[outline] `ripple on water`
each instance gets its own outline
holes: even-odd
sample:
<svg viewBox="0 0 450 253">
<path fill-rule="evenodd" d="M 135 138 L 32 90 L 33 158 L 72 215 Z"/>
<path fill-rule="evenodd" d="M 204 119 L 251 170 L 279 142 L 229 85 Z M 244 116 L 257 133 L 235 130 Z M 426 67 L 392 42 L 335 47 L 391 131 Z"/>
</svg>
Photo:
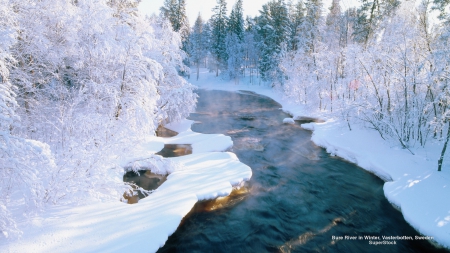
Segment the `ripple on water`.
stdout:
<svg viewBox="0 0 450 253">
<path fill-rule="evenodd" d="M 207 202 L 198 203 L 159 252 L 448 252 L 435 248 L 427 241 L 398 241 L 396 246 L 372 246 L 366 241 L 332 240 L 332 236 L 357 235 L 419 235 L 416 231 L 404 221 L 401 213 L 394 209 L 384 197 L 382 180 L 352 164 L 332 157 L 310 141 L 311 132 L 301 128 L 299 123 L 286 125 L 281 122 L 289 116 L 278 109 L 282 106 L 269 98 L 252 93 L 242 92 L 238 93 L 199 90 L 197 113 L 191 115 L 190 119 L 201 122 L 192 126 L 194 131 L 204 133 L 221 133 L 230 135 L 236 145 L 233 149 L 240 161 L 252 167 L 253 177 L 243 186 L 246 192 Z M 255 145 L 262 145 L 264 149 L 257 149 Z M 247 120 L 250 114 L 253 120 Z M 299 119 L 305 122 L 311 119 Z"/>
</svg>

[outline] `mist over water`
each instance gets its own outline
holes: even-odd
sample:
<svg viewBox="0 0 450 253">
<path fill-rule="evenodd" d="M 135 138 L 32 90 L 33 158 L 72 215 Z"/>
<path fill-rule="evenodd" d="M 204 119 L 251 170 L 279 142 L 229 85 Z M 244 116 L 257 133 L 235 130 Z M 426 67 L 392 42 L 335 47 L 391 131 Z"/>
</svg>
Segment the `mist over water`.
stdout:
<svg viewBox="0 0 450 253">
<path fill-rule="evenodd" d="M 384 197 L 382 180 L 358 167 L 339 158 L 331 156 L 311 142 L 311 132 L 301 128 L 298 121 L 294 124 L 283 124 L 282 120 L 289 116 L 280 110 L 281 106 L 269 98 L 248 92 L 233 93 L 231 92 L 198 90 L 199 98 L 196 112 L 189 117 L 199 123 L 193 124 L 193 131 L 204 133 L 221 133 L 231 136 L 234 142 L 233 151 L 241 161 L 252 168 L 253 176 L 242 188 L 233 192 L 231 196 L 197 204 L 175 232 L 158 252 L 450 252 L 446 250 L 436 248 L 426 241 L 415 241 L 397 240 L 395 245 L 369 245 L 368 240 L 332 240 L 332 236 L 415 236 L 420 234 L 405 222 L 400 212 L 394 209 Z"/>
</svg>

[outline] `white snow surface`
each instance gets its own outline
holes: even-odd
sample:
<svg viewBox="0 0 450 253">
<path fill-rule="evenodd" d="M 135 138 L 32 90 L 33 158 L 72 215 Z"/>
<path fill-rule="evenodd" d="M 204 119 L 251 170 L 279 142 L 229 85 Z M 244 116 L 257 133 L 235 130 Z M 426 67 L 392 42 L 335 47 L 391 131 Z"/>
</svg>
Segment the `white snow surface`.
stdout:
<svg viewBox="0 0 450 253">
<path fill-rule="evenodd" d="M 155 252 L 164 245 L 169 236 L 174 233 L 184 216 L 189 212 L 197 201 L 211 199 L 230 194 L 234 186 L 238 186 L 244 181 L 249 180 L 252 175 L 251 168 L 240 162 L 234 153 L 226 152 L 211 152 L 222 151 L 232 146 L 231 138 L 220 134 L 201 134 L 190 131 L 191 121 L 184 121 L 168 126 L 176 130 L 183 130 L 178 136 L 167 138 L 151 137 L 146 144 L 136 147 L 135 157 L 120 160 L 118 163 L 126 164 L 133 160 L 153 154 L 162 149 L 164 143 L 193 144 L 193 154 L 174 158 L 166 158 L 180 165 L 179 169 L 171 173 L 163 184 L 149 196 L 132 205 L 126 204 L 119 201 L 110 203 L 90 203 L 77 207 L 70 206 L 54 208 L 38 217 L 33 219 L 32 224 L 20 224 L 24 233 L 19 240 L 10 240 L 0 239 L 0 252 Z"/>
<path fill-rule="evenodd" d="M 283 118 L 283 123 L 290 124 L 294 124 L 295 122 L 293 118 L 285 118 L 284 120 Z"/>
<path fill-rule="evenodd" d="M 329 113 L 314 112 L 300 105 L 292 103 L 286 99 L 281 93 L 272 88 L 270 84 L 265 84 L 257 79 L 252 85 L 247 79 L 242 79 L 237 85 L 235 81 L 229 81 L 217 78 L 206 70 L 202 70 L 199 81 L 189 80 L 195 85 L 203 89 L 234 91 L 249 91 L 269 97 L 281 104 L 282 110 L 288 113 L 296 120 L 304 117 L 320 119 L 326 121 L 322 123 L 314 123 L 302 124 L 303 128 L 313 131 L 312 140 L 315 144 L 324 148 L 331 154 L 336 155 L 356 164 L 362 168 L 373 173 L 385 181 L 384 192 L 387 199 L 397 208 L 401 211 L 406 221 L 410 224 L 422 235 L 433 237 L 432 242 L 439 246 L 450 248 L 450 160 L 447 155 L 441 172 L 437 172 L 437 163 L 443 144 L 429 142 L 425 148 L 415 148 L 411 150 L 414 154 L 394 143 L 383 140 L 376 131 L 359 125 L 352 125 L 352 132 L 348 128 L 347 123 L 331 117 Z"/>
</svg>

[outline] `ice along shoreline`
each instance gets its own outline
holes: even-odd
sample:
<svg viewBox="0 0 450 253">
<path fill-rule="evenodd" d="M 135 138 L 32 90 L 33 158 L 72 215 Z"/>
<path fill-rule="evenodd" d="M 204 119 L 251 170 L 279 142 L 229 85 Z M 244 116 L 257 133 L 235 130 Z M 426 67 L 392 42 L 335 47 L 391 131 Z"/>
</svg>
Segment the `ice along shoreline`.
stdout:
<svg viewBox="0 0 450 253">
<path fill-rule="evenodd" d="M 301 106 L 290 103 L 284 99 L 282 95 L 270 87 L 251 84 L 242 81 L 238 86 L 232 81 L 220 80 L 205 72 L 198 81 L 190 81 L 201 88 L 206 89 L 230 91 L 249 91 L 269 97 L 282 105 L 282 110 L 291 115 L 295 120 L 304 117 L 325 119 L 324 123 L 315 123 L 301 124 L 304 128 L 313 131 L 311 140 L 317 145 L 326 149 L 328 153 L 338 156 L 376 175 L 385 181 L 383 189 L 387 199 L 395 208 L 399 209 L 407 222 L 422 235 L 432 238 L 431 242 L 437 246 L 450 249 L 450 200 L 450 161 L 447 159 L 441 172 L 436 172 L 438 157 L 441 145 L 430 143 L 426 149 L 422 148 L 414 149 L 415 156 L 392 143 L 387 142 L 380 138 L 377 132 L 371 130 L 358 125 L 352 125 L 352 132 L 348 128 L 347 123 L 318 112 L 312 112 Z"/>
<path fill-rule="evenodd" d="M 140 160 L 157 152 L 166 144 L 192 144 L 194 154 L 166 159 L 181 165 L 176 170 L 171 172 L 164 183 L 154 192 L 147 197 L 142 199 L 136 204 L 130 205 L 120 202 L 97 203 L 76 207 L 70 206 L 54 208 L 34 219 L 31 224 L 19 224 L 20 228 L 25 232 L 20 240 L 0 240 L 0 252 L 125 252 L 155 252 L 164 245 L 169 236 L 174 233 L 180 223 L 198 201 L 229 195 L 234 187 L 245 181 L 249 180 L 252 175 L 251 168 L 240 162 L 234 153 L 228 152 L 221 152 L 227 149 L 233 144 L 230 137 L 220 134 L 204 134 L 196 133 L 190 130 L 191 121 L 185 120 L 167 127 L 180 133 L 176 136 L 170 138 L 152 137 L 148 138 L 148 142 L 136 148 L 135 157 L 128 157 L 127 161 Z"/>
</svg>

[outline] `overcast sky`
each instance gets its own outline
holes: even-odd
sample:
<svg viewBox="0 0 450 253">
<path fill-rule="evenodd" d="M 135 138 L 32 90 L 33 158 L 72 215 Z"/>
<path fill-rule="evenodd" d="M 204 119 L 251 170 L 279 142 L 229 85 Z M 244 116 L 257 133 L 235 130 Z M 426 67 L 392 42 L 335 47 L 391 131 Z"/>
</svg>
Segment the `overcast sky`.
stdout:
<svg viewBox="0 0 450 253">
<path fill-rule="evenodd" d="M 203 20 L 207 21 L 210 17 L 212 8 L 217 4 L 215 0 L 186 0 L 186 10 L 189 20 L 191 26 L 193 25 L 196 19 L 199 12 L 201 13 Z M 262 5 L 270 1 L 271 0 L 244 0 L 243 3 L 244 12 L 244 16 L 248 15 L 253 17 L 259 14 L 259 10 L 262 10 Z M 159 14 L 159 8 L 163 6 L 164 0 L 142 0 L 140 5 L 140 9 L 143 13 L 150 14 L 154 13 Z M 348 8 L 348 5 L 353 2 L 355 2 L 358 0 L 341 0 L 341 7 L 344 9 Z M 228 0 L 227 3 L 228 4 L 227 9 L 229 13 L 236 0 Z M 324 0 L 324 6 L 327 10 L 331 4 L 331 0 Z"/>
</svg>

